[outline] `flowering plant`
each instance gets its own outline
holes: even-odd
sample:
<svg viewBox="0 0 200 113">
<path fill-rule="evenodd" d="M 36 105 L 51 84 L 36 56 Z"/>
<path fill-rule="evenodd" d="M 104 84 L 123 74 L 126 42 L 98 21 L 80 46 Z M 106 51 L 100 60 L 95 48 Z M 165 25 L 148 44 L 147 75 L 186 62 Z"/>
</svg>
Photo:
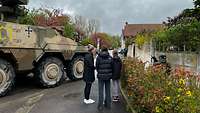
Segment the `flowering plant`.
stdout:
<svg viewBox="0 0 200 113">
<path fill-rule="evenodd" d="M 166 71 L 163 65 L 158 65 L 149 67 L 145 71 L 144 67 L 144 63 L 136 59 L 128 58 L 124 60 L 123 67 L 124 67 L 122 81 L 122 86 L 131 102 L 132 106 L 137 112 L 142 113 L 196 113 L 200 112 L 200 91 L 198 86 L 199 84 L 199 77 L 195 75 L 195 74 L 180 67 L 176 68 L 170 73 L 166 73 Z"/>
</svg>

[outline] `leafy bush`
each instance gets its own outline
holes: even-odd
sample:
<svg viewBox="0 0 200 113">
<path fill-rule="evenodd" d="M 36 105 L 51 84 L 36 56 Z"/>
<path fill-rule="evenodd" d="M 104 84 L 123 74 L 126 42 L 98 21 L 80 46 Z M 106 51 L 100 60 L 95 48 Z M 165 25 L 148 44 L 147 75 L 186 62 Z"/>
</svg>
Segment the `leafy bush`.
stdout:
<svg viewBox="0 0 200 113">
<path fill-rule="evenodd" d="M 162 65 L 153 66 L 146 69 L 144 69 L 144 63 L 136 59 L 127 58 L 124 62 L 124 75 L 122 78 L 122 86 L 131 102 L 133 108 L 139 113 L 196 113 L 200 112 L 200 91 L 198 88 L 198 76 L 196 76 L 192 73 L 183 69 L 184 68 L 178 68 L 169 74 L 166 73 L 166 68 Z"/>
</svg>

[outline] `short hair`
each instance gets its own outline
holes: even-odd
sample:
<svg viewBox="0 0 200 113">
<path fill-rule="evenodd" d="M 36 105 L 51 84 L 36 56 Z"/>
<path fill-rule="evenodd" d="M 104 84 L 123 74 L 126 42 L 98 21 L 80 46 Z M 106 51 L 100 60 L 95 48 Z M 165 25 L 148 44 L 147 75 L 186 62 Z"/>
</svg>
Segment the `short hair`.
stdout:
<svg viewBox="0 0 200 113">
<path fill-rule="evenodd" d="M 88 44 L 88 51 L 92 51 L 94 48 L 94 46 L 90 44 Z"/>
<path fill-rule="evenodd" d="M 116 49 L 114 49 L 112 53 L 114 54 L 112 55 L 118 55 L 118 50 Z"/>
<path fill-rule="evenodd" d="M 104 46 L 102 46 L 101 51 L 108 51 L 108 48 Z"/>
</svg>

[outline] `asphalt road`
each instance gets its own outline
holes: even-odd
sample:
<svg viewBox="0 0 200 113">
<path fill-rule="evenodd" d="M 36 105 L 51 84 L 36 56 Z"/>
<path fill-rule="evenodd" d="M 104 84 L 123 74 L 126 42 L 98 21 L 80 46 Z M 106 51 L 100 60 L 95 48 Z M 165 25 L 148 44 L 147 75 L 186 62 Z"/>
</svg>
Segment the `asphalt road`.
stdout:
<svg viewBox="0 0 200 113">
<path fill-rule="evenodd" d="M 80 80 L 80 81 L 73 82 L 68 80 L 58 87 L 49 89 L 41 89 L 35 86 L 32 79 L 30 78 L 21 78 L 16 80 L 16 84 L 17 84 L 14 90 L 14 91 L 7 96 L 2 98 L 0 98 L 0 113 L 127 113 L 123 101 L 122 101 L 118 103 L 114 103 L 112 104 L 112 108 L 111 110 L 105 109 L 102 111 L 98 111 L 97 108 L 97 102 L 95 104 L 89 105 L 85 105 L 83 102 L 83 96 L 84 82 Z M 97 81 L 93 86 L 91 94 L 91 98 L 97 101 L 98 95 L 96 94 L 98 93 L 97 86 Z"/>
</svg>

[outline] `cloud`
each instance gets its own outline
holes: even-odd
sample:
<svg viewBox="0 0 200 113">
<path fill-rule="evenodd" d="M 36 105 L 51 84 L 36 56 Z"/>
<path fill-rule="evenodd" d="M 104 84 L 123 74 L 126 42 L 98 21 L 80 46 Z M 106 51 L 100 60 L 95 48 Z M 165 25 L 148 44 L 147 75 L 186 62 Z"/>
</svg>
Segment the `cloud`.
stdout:
<svg viewBox="0 0 200 113">
<path fill-rule="evenodd" d="M 186 8 L 191 8 L 193 5 L 193 0 L 166 0 L 168 1 L 160 0 L 30 0 L 30 2 L 28 6 L 30 8 L 43 6 L 56 8 L 60 8 L 64 10 L 64 12 L 68 13 L 72 15 L 81 15 L 88 18 L 91 18 L 99 20 L 101 24 L 101 31 L 103 32 L 107 32 L 113 34 L 120 34 L 123 26 L 126 21 L 130 23 L 162 23 L 162 21 L 166 20 L 166 17 L 171 17 L 176 15 Z"/>
</svg>

